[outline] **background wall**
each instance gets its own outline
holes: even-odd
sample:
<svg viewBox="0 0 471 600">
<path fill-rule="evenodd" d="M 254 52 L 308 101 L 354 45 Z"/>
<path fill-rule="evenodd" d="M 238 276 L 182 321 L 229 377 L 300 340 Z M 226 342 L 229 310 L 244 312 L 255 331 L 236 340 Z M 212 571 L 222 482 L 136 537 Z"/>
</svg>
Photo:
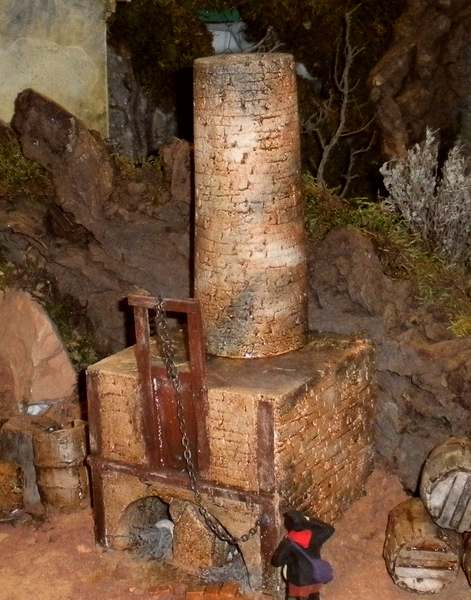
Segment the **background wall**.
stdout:
<svg viewBox="0 0 471 600">
<path fill-rule="evenodd" d="M 108 131 L 107 105 L 105 0 L 17 0 L 2 0 L 2 10 L 0 15 L 0 119 L 9 122 L 13 114 L 14 101 L 18 93 L 26 88 L 32 88 L 56 101 L 84 121 L 89 128 L 95 129 L 106 136 Z"/>
</svg>

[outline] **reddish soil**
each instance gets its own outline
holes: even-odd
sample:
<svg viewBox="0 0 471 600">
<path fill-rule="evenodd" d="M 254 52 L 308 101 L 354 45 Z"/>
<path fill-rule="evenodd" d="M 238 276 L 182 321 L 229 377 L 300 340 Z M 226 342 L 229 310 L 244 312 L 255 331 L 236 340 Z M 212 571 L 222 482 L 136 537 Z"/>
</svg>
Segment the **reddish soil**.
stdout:
<svg viewBox="0 0 471 600">
<path fill-rule="evenodd" d="M 127 553 L 102 551 L 94 545 L 92 516 L 89 511 L 68 515 L 56 515 L 43 524 L 0 525 L 0 600 L 137 600 L 141 598 L 158 598 L 168 600 L 175 596 L 164 592 L 166 584 L 176 584 L 177 597 L 184 598 L 185 585 L 190 589 L 197 589 L 198 582 L 166 566 L 139 559 Z M 326 545 L 324 554 L 334 565 L 336 578 L 322 593 L 322 600 L 410 600 L 414 596 L 397 588 L 387 574 L 382 557 L 382 548 L 388 511 L 406 497 L 396 478 L 377 470 L 370 478 L 367 495 L 355 504 L 337 524 L 335 537 Z M 462 573 L 458 579 L 441 594 L 433 596 L 421 596 L 425 600 L 471 600 L 471 589 Z"/>
</svg>

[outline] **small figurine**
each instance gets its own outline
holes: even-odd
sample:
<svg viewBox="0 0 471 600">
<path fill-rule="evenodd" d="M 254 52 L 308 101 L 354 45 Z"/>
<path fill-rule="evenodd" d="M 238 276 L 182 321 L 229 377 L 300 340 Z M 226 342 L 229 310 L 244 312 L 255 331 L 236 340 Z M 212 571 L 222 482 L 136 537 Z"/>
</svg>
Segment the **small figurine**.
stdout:
<svg viewBox="0 0 471 600">
<path fill-rule="evenodd" d="M 290 511 L 284 514 L 284 522 L 287 534 L 279 544 L 272 558 L 272 565 L 278 567 L 283 567 L 283 573 L 288 585 L 287 594 L 289 598 L 294 598 L 314 600 L 319 600 L 322 585 L 332 580 L 333 576 L 332 569 L 329 563 L 321 559 L 320 554 L 323 543 L 334 534 L 334 527 L 317 519 L 308 517 L 298 511 Z"/>
</svg>

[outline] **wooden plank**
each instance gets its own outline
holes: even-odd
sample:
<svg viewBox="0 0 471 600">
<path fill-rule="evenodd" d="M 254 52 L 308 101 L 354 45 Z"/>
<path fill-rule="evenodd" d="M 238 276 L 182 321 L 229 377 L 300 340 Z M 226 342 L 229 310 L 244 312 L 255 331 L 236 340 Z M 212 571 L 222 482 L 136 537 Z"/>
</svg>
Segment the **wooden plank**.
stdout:
<svg viewBox="0 0 471 600">
<path fill-rule="evenodd" d="M 455 482 L 456 487 L 460 486 L 460 496 L 456 502 L 455 509 L 451 517 L 450 522 L 452 528 L 460 532 L 471 530 L 471 474 L 459 473 Z"/>
<path fill-rule="evenodd" d="M 259 489 L 268 492 L 273 492 L 275 485 L 274 450 L 274 426 L 273 407 L 271 403 L 264 401 L 260 401 L 258 405 L 257 414 L 257 465 Z"/>
<path fill-rule="evenodd" d="M 100 457 L 88 457 L 88 463 L 103 471 L 107 470 L 126 473 L 132 475 L 145 482 L 155 482 L 156 485 L 160 484 L 166 486 L 181 488 L 189 488 L 188 479 L 186 473 L 161 468 L 157 471 L 151 470 L 144 466 L 128 464 L 116 461 L 105 460 Z M 198 485 L 201 492 L 212 496 L 226 498 L 257 505 L 269 503 L 273 501 L 273 495 L 261 492 L 259 493 L 250 492 L 233 486 L 221 486 L 211 482 L 199 480 Z"/>
<path fill-rule="evenodd" d="M 440 569 L 439 568 L 403 567 L 396 567 L 396 574 L 400 579 L 407 578 L 434 579 L 437 580 L 437 587 L 442 587 L 444 586 L 439 584 L 451 583 L 455 579 L 455 575 L 445 567 Z"/>
<path fill-rule="evenodd" d="M 265 590 L 273 589 L 273 581 L 276 574 L 274 569 L 271 564 L 271 558 L 281 537 L 281 531 L 276 519 L 276 512 L 272 501 L 261 504 L 262 521 L 260 527 L 260 547 L 262 562 L 262 583 Z"/>
<path fill-rule="evenodd" d="M 162 431 L 162 437 L 163 443 L 160 452 L 160 465 L 166 469 L 185 470 L 185 464 L 183 456 L 182 434 L 178 414 L 176 398 L 174 388 L 168 379 L 165 367 L 158 367 L 154 365 L 152 369 L 152 377 L 155 409 L 159 416 L 159 421 Z M 198 469 L 197 436 L 197 425 L 192 390 L 192 378 L 191 373 L 183 372 L 179 374 L 182 384 L 182 391 L 180 395 L 189 443 L 196 469 Z"/>
<path fill-rule="evenodd" d="M 90 452 L 93 455 L 102 455 L 102 450 L 101 419 L 98 391 L 98 372 L 87 371 L 86 375 L 88 424 Z"/>
<path fill-rule="evenodd" d="M 205 472 L 209 468 L 210 460 L 210 451 L 207 427 L 208 405 L 207 375 L 206 368 L 204 334 L 200 308 L 198 301 L 193 301 L 193 310 L 188 313 L 188 332 L 189 354 L 190 364 L 193 382 L 193 391 L 194 413 L 197 426 L 198 470 Z"/>
<path fill-rule="evenodd" d="M 140 392 L 142 397 L 143 407 L 143 413 L 142 430 L 145 440 L 148 464 L 152 467 L 156 467 L 162 464 L 162 457 L 161 453 L 162 443 L 162 428 L 159 419 L 159 415 L 155 408 L 152 380 L 150 345 L 150 330 L 147 309 L 139 306 L 134 307 L 134 318 L 136 338 L 135 353 L 138 372 Z"/>
<path fill-rule="evenodd" d="M 449 484 L 448 491 L 437 522 L 440 526 L 455 529 L 459 523 L 462 515 L 457 513 L 460 505 L 463 501 L 462 497 L 464 492 L 464 489 L 468 480 L 468 475 L 462 472 L 458 472 L 447 478 Z"/>
<path fill-rule="evenodd" d="M 163 301 L 165 310 L 171 312 L 193 313 L 198 311 L 198 304 L 197 300 L 189 298 L 187 299 L 164 298 Z M 136 307 L 150 309 L 155 309 L 157 302 L 157 298 L 147 295 L 132 294 L 128 296 L 128 305 L 132 307 Z"/>
<path fill-rule="evenodd" d="M 103 488 L 102 471 L 92 456 L 90 456 L 87 460 L 91 472 L 92 492 L 92 507 L 94 516 L 95 536 L 97 543 L 98 543 L 104 546 L 108 546 L 106 533 L 105 508 L 103 494 Z"/>
</svg>

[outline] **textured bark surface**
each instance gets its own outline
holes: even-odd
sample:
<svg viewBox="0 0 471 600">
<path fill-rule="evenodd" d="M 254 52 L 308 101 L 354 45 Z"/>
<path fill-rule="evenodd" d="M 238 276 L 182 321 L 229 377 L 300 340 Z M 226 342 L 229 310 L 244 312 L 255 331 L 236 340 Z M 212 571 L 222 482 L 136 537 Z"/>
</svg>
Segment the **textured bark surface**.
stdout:
<svg viewBox="0 0 471 600">
<path fill-rule="evenodd" d="M 394 582 L 401 587 L 410 591 L 436 593 L 440 591 L 455 580 L 458 573 L 461 558 L 462 544 L 461 536 L 454 532 L 441 529 L 432 521 L 420 499 L 412 498 L 402 503 L 391 511 L 389 518 L 384 549 L 384 556 L 387 568 Z"/>
<path fill-rule="evenodd" d="M 42 203 L 7 201 L 0 208 L 0 241 L 5 248 L 6 257 L 15 263 L 25 261 L 25 256 L 34 256 L 36 268 L 55 281 L 60 294 L 72 296 L 86 310 L 96 333 L 96 341 L 101 351 L 117 350 L 126 344 L 126 321 L 122 308 L 122 300 L 136 286 L 167 296 L 188 296 L 190 285 L 189 232 L 191 195 L 190 186 L 191 176 L 189 143 L 176 141 L 166 151 L 162 161 L 163 173 L 152 167 L 140 170 L 113 160 L 105 144 L 96 133 L 90 131 L 74 116 L 56 104 L 29 89 L 18 96 L 13 124 L 26 157 L 41 163 L 49 172 L 55 188 L 55 196 Z"/>
<path fill-rule="evenodd" d="M 372 468 L 374 410 L 371 384 L 373 375 L 371 346 L 364 341 L 326 338 L 311 342 L 302 350 L 275 357 L 253 361 L 236 361 L 223 358 L 213 359 L 208 365 L 208 409 L 207 428 L 210 452 L 208 479 L 216 483 L 258 493 L 265 488 L 265 481 L 271 477 L 276 482 L 275 487 L 292 505 L 329 519 L 336 519 L 362 493 L 364 484 Z M 98 399 L 102 450 L 105 459 L 143 465 L 146 456 L 141 405 L 133 348 L 129 348 L 88 368 L 88 377 L 93 379 Z M 258 459 L 261 442 L 260 427 L 260 405 L 263 401 L 274 407 L 273 429 L 267 434 L 276 440 L 273 465 L 269 456 L 263 457 L 272 473 L 264 474 Z"/>
<path fill-rule="evenodd" d="M 471 337 L 456 338 L 449 328 L 448 314 L 420 304 L 415 300 L 415 290 L 409 281 L 386 277 L 372 241 L 353 229 L 340 229 L 331 232 L 321 243 L 311 248 L 310 267 L 311 292 L 309 310 L 311 328 L 322 333 L 333 332 L 343 335 L 357 335 L 360 331 L 375 343 L 376 355 L 375 364 L 378 387 L 375 442 L 379 455 L 386 460 L 388 467 L 398 473 L 408 489 L 416 491 L 422 466 L 432 448 L 452 436 L 471 436 L 470 402 L 471 378 Z"/>
<path fill-rule="evenodd" d="M 33 438 L 34 458 L 38 481 L 38 486 L 41 498 L 46 507 L 63 510 L 71 510 L 86 506 L 89 498 L 88 487 L 88 477 L 84 462 L 86 455 L 86 430 L 84 421 L 75 421 L 71 426 L 53 431 L 37 430 Z"/>
<path fill-rule="evenodd" d="M 407 8 L 396 24 L 393 44 L 370 74 L 371 97 L 377 105 L 377 119 L 382 132 L 383 150 L 387 157 L 404 156 L 408 147 L 424 138 L 426 126 L 455 133 L 459 130 L 460 111 L 471 93 L 471 79 L 466 50 L 470 43 L 469 32 L 471 25 L 471 7 L 468 0 L 408 0 Z"/>
<path fill-rule="evenodd" d="M 198 573 L 203 569 L 222 565 L 227 557 L 228 546 L 214 535 L 207 527 L 196 506 L 187 502 L 181 502 L 177 500 L 170 504 L 170 514 L 175 525 L 173 540 L 173 563 L 189 572 Z"/>
<path fill-rule="evenodd" d="M 373 468 L 374 448 L 374 397 L 372 388 L 373 370 L 373 353 L 371 345 L 367 341 L 358 340 L 348 342 L 326 338 L 310 346 L 313 372 L 322 376 L 313 379 L 304 386 L 280 398 L 275 410 L 275 421 L 276 441 L 275 446 L 276 478 L 281 496 L 287 507 L 294 507 L 309 514 L 318 515 L 327 522 L 336 521 L 364 492 L 365 483 Z"/>
<path fill-rule="evenodd" d="M 275 54 L 227 55 L 195 60 L 195 169 L 196 191 L 196 295 L 201 302 L 209 352 L 220 356 L 255 357 L 275 355 L 302 347 L 306 339 L 306 264 L 300 182 L 300 153 L 295 66 L 291 55 Z"/>
<path fill-rule="evenodd" d="M 258 510 L 271 515 L 272 546 L 276 544 L 282 519 L 281 513 L 290 506 L 327 519 L 337 519 L 363 492 L 373 461 L 372 347 L 363 340 L 324 338 L 311 341 L 300 350 L 273 357 L 254 360 L 236 360 L 218 356 L 207 363 L 208 414 L 206 423 L 210 454 L 208 470 L 199 475 L 212 488 L 227 488 L 206 501 L 211 511 L 232 534 L 240 535 L 252 527 Z M 164 479 L 153 484 L 151 478 L 141 474 L 146 455 L 145 432 L 133 348 L 128 348 L 88 368 L 87 377 L 92 381 L 97 400 L 98 440 L 92 439 L 92 447 L 109 463 L 97 484 L 103 490 L 105 531 L 105 543 L 121 548 L 128 524 L 124 514 L 131 503 L 150 495 L 156 495 L 165 502 L 193 500 L 192 492 Z M 265 540 L 258 534 L 241 546 L 253 587 L 273 592 L 279 583 L 277 572 L 263 562 Z M 192 550 L 203 562 L 217 564 L 221 553 L 208 537 Z M 200 525 L 188 518 L 187 527 L 195 531 L 194 540 L 201 538 Z M 142 467 L 140 477 L 132 474 L 133 465 Z M 129 473 L 122 467 L 123 463 L 131 464 Z M 165 444 L 165 430 L 159 443 Z"/>
<path fill-rule="evenodd" d="M 435 448 L 430 454 L 423 468 L 420 490 L 422 499 L 428 511 L 436 523 L 443 528 L 452 529 L 461 533 L 471 530 L 471 438 L 451 438 L 443 444 Z"/>
</svg>

